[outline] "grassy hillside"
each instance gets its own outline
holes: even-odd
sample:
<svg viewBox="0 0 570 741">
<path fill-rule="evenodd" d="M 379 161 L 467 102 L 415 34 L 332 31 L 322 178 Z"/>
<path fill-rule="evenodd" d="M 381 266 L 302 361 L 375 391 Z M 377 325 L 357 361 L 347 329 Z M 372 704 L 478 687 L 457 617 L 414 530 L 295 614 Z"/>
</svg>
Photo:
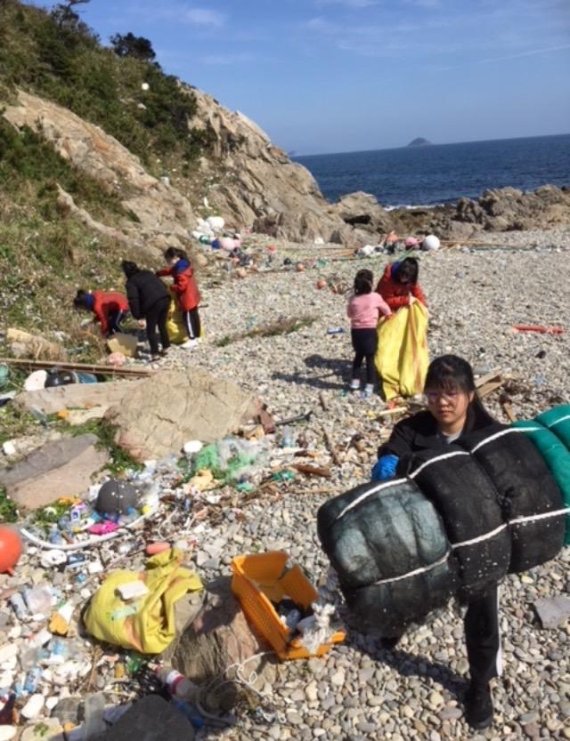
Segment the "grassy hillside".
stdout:
<svg viewBox="0 0 570 741">
<path fill-rule="evenodd" d="M 12 0 L 0 0 L 0 106 L 13 101 L 19 88 L 63 105 L 88 121 L 97 124 L 140 157 L 148 171 L 157 176 L 175 166 L 180 174 L 190 175 L 197 156 L 209 148 L 208 133 L 189 130 L 188 121 L 197 108 L 191 91 L 182 88 L 174 77 L 162 73 L 148 40 L 122 37 L 113 49 L 105 46 L 77 15 L 72 2 L 47 11 Z M 69 329 L 69 303 L 77 286 L 115 288 L 122 284 L 116 257 L 116 245 L 71 220 L 61 220 L 56 214 L 56 182 L 71 194 L 78 206 L 86 208 L 91 215 L 111 226 L 126 215 L 118 199 L 64 161 L 31 130 L 17 131 L 0 116 L 0 324 L 44 331 Z"/>
</svg>

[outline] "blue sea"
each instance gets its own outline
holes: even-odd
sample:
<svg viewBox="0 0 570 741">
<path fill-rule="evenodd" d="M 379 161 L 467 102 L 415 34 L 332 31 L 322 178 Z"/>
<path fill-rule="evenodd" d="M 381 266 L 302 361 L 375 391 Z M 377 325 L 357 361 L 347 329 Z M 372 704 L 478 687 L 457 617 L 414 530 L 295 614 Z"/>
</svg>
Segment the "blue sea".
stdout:
<svg viewBox="0 0 570 741">
<path fill-rule="evenodd" d="M 395 149 L 295 157 L 296 161 L 307 167 L 314 176 L 326 198 L 332 202 L 350 192 L 363 191 L 373 194 L 383 206 L 429 205 L 453 202 L 462 196 L 476 198 L 486 189 L 511 186 L 524 190 L 532 190 L 547 183 L 559 186 L 570 186 L 570 134 L 566 135 L 399 148 Z"/>
</svg>

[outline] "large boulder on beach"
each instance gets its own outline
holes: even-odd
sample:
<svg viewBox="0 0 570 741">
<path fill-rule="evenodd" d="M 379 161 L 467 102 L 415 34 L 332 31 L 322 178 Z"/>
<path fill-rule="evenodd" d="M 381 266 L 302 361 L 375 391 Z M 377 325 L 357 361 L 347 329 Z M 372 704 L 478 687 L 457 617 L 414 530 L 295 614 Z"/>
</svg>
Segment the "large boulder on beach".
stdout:
<svg viewBox="0 0 570 741">
<path fill-rule="evenodd" d="M 374 195 L 360 191 L 345 195 L 335 204 L 331 207 L 330 211 L 337 214 L 342 220 L 346 224 L 378 233 L 384 233 L 390 230 L 391 226 L 391 221 L 389 215 L 378 201 Z"/>
<path fill-rule="evenodd" d="M 190 370 L 173 370 L 155 374 L 137 384 L 130 384 L 120 403 L 108 409 L 106 419 L 117 428 L 116 442 L 136 460 L 159 459 L 179 452 L 186 441 L 195 439 L 207 443 L 214 442 L 234 431 L 244 422 L 254 416 L 259 406 L 254 397 L 229 380 L 216 378 L 204 371 L 193 368 Z"/>
</svg>

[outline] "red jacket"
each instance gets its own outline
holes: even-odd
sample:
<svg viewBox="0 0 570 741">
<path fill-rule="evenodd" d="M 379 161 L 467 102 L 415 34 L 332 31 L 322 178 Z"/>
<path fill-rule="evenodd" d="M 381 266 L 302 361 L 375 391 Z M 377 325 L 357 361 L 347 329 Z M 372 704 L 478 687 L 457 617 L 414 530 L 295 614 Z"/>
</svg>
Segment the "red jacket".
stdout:
<svg viewBox="0 0 570 741">
<path fill-rule="evenodd" d="M 157 272 L 157 275 L 162 276 L 170 275 L 175 279 L 171 289 L 177 296 L 180 307 L 183 311 L 188 311 L 194 309 L 199 305 L 201 298 L 200 293 L 194 275 L 193 269 L 187 260 L 181 259 L 171 268 L 165 268 Z"/>
<path fill-rule="evenodd" d="M 396 281 L 392 276 L 392 272 L 395 264 L 389 264 L 386 267 L 382 276 L 376 288 L 376 292 L 379 293 L 393 311 L 409 304 L 409 298 L 410 294 L 413 296 L 425 306 L 427 306 L 426 298 L 419 284 L 420 283 L 403 284 Z"/>
<path fill-rule="evenodd" d="M 93 300 L 92 311 L 99 322 L 102 334 L 106 335 L 109 329 L 109 317 L 110 313 L 129 312 L 129 307 L 126 296 L 119 292 L 105 292 L 96 290 L 91 293 Z"/>
</svg>

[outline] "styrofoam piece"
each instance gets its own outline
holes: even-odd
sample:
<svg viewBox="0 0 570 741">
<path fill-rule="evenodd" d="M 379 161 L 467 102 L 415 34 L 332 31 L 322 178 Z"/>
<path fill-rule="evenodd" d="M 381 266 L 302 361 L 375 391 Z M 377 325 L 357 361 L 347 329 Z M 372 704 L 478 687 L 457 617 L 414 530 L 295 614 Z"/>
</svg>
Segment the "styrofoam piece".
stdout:
<svg viewBox="0 0 570 741">
<path fill-rule="evenodd" d="M 44 696 L 38 693 L 32 695 L 24 706 L 21 711 L 21 715 L 25 718 L 29 720 L 36 718 L 41 712 L 44 706 L 45 700 Z"/>
<path fill-rule="evenodd" d="M 149 591 L 148 587 L 140 579 L 118 586 L 117 591 L 123 600 L 127 601 L 147 595 Z"/>
</svg>

